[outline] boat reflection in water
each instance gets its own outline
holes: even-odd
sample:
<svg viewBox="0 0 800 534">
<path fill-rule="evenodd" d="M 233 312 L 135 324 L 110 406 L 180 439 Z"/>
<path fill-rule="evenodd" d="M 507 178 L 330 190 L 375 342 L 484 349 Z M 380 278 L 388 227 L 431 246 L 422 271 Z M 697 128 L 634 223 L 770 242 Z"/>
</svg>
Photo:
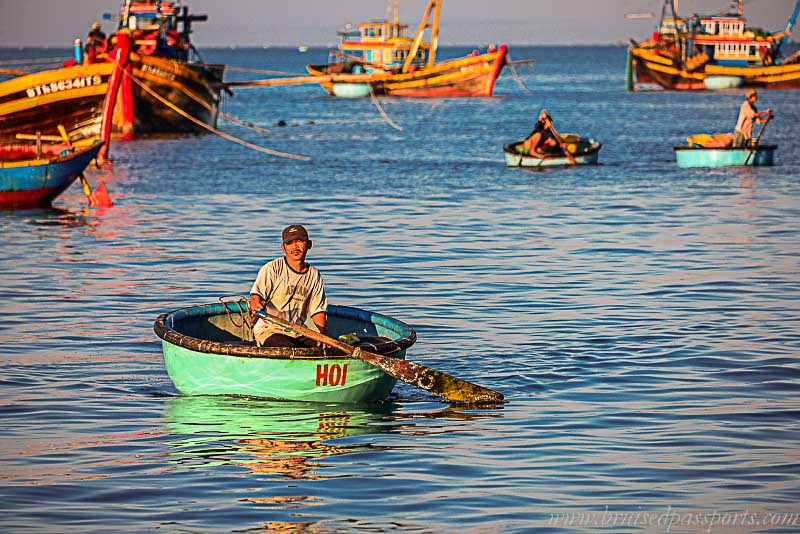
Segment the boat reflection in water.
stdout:
<svg viewBox="0 0 800 534">
<path fill-rule="evenodd" d="M 172 442 L 171 463 L 181 469 L 192 469 L 231 465 L 244 467 L 254 473 L 273 475 L 281 479 L 324 478 L 319 471 L 318 461 L 326 457 L 370 449 L 367 445 L 346 446 L 329 442 L 336 438 L 364 434 L 372 434 L 392 431 L 392 425 L 376 425 L 391 414 L 395 406 L 389 403 L 357 405 L 285 402 L 226 396 L 180 396 L 167 401 L 164 415 L 169 431 L 176 439 Z"/>
<path fill-rule="evenodd" d="M 177 469 L 211 469 L 222 466 L 238 466 L 260 475 L 271 475 L 279 479 L 327 479 L 321 460 L 330 456 L 378 451 L 384 448 L 373 439 L 380 434 L 418 435 L 442 433 L 442 426 L 450 426 L 448 421 L 503 417 L 500 413 L 465 411 L 450 406 L 426 412 L 405 412 L 400 405 L 392 402 L 352 404 L 287 402 L 232 396 L 180 396 L 166 400 L 164 415 L 166 428 L 173 437 L 170 444 L 170 463 Z M 442 425 L 428 424 L 420 426 L 419 421 L 443 420 Z M 365 436 L 358 440 L 341 440 L 355 436 Z M 252 498 L 255 503 L 265 499 Z"/>
</svg>

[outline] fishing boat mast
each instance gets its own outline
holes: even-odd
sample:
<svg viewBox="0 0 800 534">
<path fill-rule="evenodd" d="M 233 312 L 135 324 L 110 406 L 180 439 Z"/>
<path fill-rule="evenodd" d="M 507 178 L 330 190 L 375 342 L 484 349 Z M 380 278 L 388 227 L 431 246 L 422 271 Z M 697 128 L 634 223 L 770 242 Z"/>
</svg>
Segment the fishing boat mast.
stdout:
<svg viewBox="0 0 800 534">
<path fill-rule="evenodd" d="M 789 19 L 782 38 L 776 45 L 777 52 L 779 53 L 784 45 L 789 40 L 793 27 L 797 20 L 800 15 L 800 0 L 798 0 L 795 6 L 793 13 Z"/>
<path fill-rule="evenodd" d="M 431 36 L 429 53 L 428 58 L 428 65 L 432 67 L 435 63 L 435 58 L 438 45 L 438 29 L 440 17 L 441 5 L 441 0 L 429 0 L 420 24 L 416 32 L 413 44 L 404 62 L 402 69 L 403 74 L 409 72 L 409 70 L 422 42 L 425 30 L 431 28 Z M 431 22 L 431 14 L 433 14 L 433 21 Z"/>
</svg>

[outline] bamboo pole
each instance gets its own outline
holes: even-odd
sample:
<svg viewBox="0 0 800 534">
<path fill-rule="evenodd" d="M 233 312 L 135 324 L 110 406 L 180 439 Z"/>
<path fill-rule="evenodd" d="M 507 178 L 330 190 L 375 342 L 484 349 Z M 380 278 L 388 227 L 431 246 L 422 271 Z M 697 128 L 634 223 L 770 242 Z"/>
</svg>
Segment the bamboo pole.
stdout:
<svg viewBox="0 0 800 534">
<path fill-rule="evenodd" d="M 309 76 L 282 78 L 271 78 L 259 80 L 225 82 L 213 85 L 217 87 L 267 87 L 306 84 L 314 84 L 328 82 L 361 83 L 369 83 L 375 81 L 376 77 L 371 74 L 335 74 L 333 75 Z"/>
</svg>

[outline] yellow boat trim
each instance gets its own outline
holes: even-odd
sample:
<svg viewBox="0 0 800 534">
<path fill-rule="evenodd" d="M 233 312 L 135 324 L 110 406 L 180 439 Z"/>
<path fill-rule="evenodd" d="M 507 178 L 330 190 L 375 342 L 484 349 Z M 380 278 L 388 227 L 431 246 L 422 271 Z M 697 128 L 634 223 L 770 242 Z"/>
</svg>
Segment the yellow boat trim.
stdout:
<svg viewBox="0 0 800 534">
<path fill-rule="evenodd" d="M 386 84 L 392 90 L 440 85 L 447 84 L 453 80 L 465 80 L 465 72 L 459 69 L 458 71 L 450 72 L 420 79 L 401 81 L 387 80 Z M 492 68 L 481 68 L 473 67 L 469 70 L 472 75 L 471 78 L 475 78 L 487 73 L 491 72 Z"/>
<path fill-rule="evenodd" d="M 783 75 L 800 74 L 800 64 L 793 64 L 789 65 L 775 65 L 763 67 L 734 67 L 715 65 L 710 65 L 706 67 L 706 75 L 725 75 L 746 77 L 761 76 L 779 76 Z"/>
<path fill-rule="evenodd" d="M 107 81 L 100 84 L 78 89 L 71 89 L 69 92 L 61 91 L 22 100 L 17 100 L 0 105 L 0 115 L 10 114 L 39 106 L 45 105 L 56 102 L 95 96 L 101 96 L 105 95 L 107 88 Z"/>
<path fill-rule="evenodd" d="M 102 63 L 71 67 L 67 67 L 39 72 L 11 79 L 7 81 L 0 83 L 0 97 L 21 91 L 25 91 L 30 88 L 42 85 L 47 85 L 56 82 L 97 75 L 104 76 L 110 75 L 114 67 L 113 63 Z"/>
<path fill-rule="evenodd" d="M 671 75 L 677 75 L 685 78 L 689 78 L 701 81 L 705 79 L 705 75 L 701 73 L 690 73 L 683 70 L 677 69 L 673 67 L 667 67 L 657 64 L 646 64 L 647 68 L 656 71 Z"/>
<path fill-rule="evenodd" d="M 779 82 L 795 81 L 800 80 L 800 71 L 796 71 L 796 72 L 779 75 L 761 76 L 753 78 L 756 81 L 765 83 L 769 84 Z"/>
<path fill-rule="evenodd" d="M 638 57 L 645 61 L 649 62 L 658 63 L 664 65 L 672 65 L 675 63 L 670 59 L 650 52 L 640 48 L 632 48 L 631 52 L 634 57 Z"/>
<path fill-rule="evenodd" d="M 48 159 L 36 159 L 32 160 L 25 160 L 18 162 L 0 162 L 0 168 L 9 168 L 28 167 L 48 164 L 54 160 Z"/>
</svg>

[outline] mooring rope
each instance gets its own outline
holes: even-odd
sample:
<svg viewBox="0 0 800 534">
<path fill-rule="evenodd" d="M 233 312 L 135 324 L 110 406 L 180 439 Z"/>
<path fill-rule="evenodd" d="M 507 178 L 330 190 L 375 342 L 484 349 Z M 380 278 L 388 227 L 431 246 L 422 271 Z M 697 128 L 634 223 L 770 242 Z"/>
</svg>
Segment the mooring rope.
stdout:
<svg viewBox="0 0 800 534">
<path fill-rule="evenodd" d="M 131 79 L 135 83 L 163 104 L 182 116 L 205 129 L 228 140 L 260 152 L 280 157 L 305 161 L 311 161 L 311 157 L 292 154 L 278 151 L 258 146 L 233 136 L 215 128 L 196 118 L 190 115 L 167 100 L 140 81 L 137 77 L 123 69 L 123 73 Z"/>
<path fill-rule="evenodd" d="M 517 72 L 516 69 L 511 60 L 510 55 L 507 54 L 507 60 L 506 64 L 514 79 L 521 89 L 531 95 L 534 93 L 526 86 Z"/>
<path fill-rule="evenodd" d="M 375 94 L 371 83 L 366 83 L 369 89 L 370 95 L 372 102 L 378 110 L 381 115 L 384 119 L 389 125 L 397 130 L 402 131 L 403 129 L 402 127 L 393 122 L 391 118 L 386 113 L 381 106 Z"/>
<path fill-rule="evenodd" d="M 230 115 L 223 111 L 220 112 L 220 113 L 224 119 L 232 123 L 258 132 L 263 134 L 268 135 L 272 133 L 270 130 L 257 126 L 253 124 L 236 118 Z"/>
</svg>

